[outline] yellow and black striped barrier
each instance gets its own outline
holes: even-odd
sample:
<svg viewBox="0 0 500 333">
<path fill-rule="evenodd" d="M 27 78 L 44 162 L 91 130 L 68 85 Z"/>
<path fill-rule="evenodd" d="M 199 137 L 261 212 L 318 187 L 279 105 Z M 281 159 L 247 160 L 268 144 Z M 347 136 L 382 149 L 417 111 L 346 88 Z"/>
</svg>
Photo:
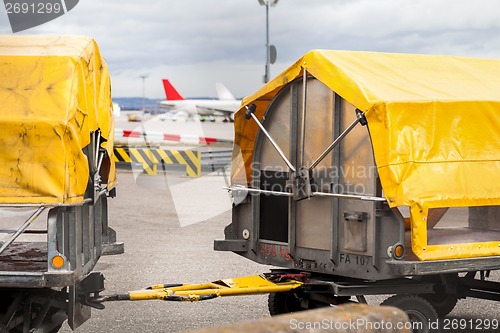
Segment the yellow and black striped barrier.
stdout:
<svg viewBox="0 0 500 333">
<path fill-rule="evenodd" d="M 191 177 L 199 177 L 201 174 L 201 155 L 199 150 L 186 150 L 164 149 L 157 147 L 144 147 L 122 146 L 114 146 L 114 162 L 135 163 L 141 163 L 145 172 L 149 175 L 156 175 L 157 173 L 158 164 L 183 165 L 186 167 L 186 174 Z"/>
</svg>

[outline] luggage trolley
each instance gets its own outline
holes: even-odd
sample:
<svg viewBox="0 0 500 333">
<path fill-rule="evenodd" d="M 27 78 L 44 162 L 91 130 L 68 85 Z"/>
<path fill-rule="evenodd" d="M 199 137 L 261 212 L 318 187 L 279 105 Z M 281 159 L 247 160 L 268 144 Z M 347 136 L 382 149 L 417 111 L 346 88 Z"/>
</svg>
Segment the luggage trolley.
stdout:
<svg viewBox="0 0 500 333">
<path fill-rule="evenodd" d="M 242 109 L 236 114 L 232 174 L 233 219 L 225 230 L 225 240 L 215 240 L 215 250 L 231 251 L 257 262 L 282 267 L 281 272 L 305 272 L 307 277 L 301 286 L 288 292 L 269 294 L 270 314 L 276 314 L 357 300 L 364 303 L 364 295 L 395 294 L 382 303 L 405 309 L 412 319 L 423 322 L 434 321 L 450 312 L 459 298 L 474 297 L 500 301 L 500 283 L 487 280 L 490 271 L 500 269 L 500 183 L 498 173 L 500 162 L 500 79 L 499 60 L 439 56 L 315 50 L 306 54 L 287 70 L 244 101 Z"/>
<path fill-rule="evenodd" d="M 87 297 L 103 290 L 103 275 L 93 270 L 101 255 L 123 253 L 123 243 L 116 242 L 116 233 L 108 224 L 107 198 L 115 195 L 116 178 L 113 160 L 113 127 L 110 81 L 107 66 L 94 40 L 88 37 L 68 36 L 2 36 L 0 40 L 0 58 L 2 62 L 0 129 L 0 332 L 58 332 L 65 320 L 74 329 L 90 318 L 92 307 L 103 307 Z"/>
<path fill-rule="evenodd" d="M 234 252 L 253 261 L 279 267 L 261 276 L 222 280 L 198 285 L 157 285 L 141 291 L 98 297 L 95 301 L 160 299 L 175 301 L 197 301 L 222 296 L 261 293 L 269 293 L 269 310 L 272 315 L 352 302 L 366 302 L 365 295 L 393 295 L 382 303 L 406 310 L 412 321 L 421 323 L 420 331 L 435 331 L 440 327 L 428 325 L 451 312 L 459 298 L 472 297 L 500 301 L 500 283 L 488 279 L 490 271 L 500 269 L 500 130 L 500 60 L 438 56 L 315 50 L 306 54 L 288 69 L 242 102 L 242 107 L 235 115 L 235 138 L 229 190 L 233 200 L 232 221 L 224 230 L 225 239 L 215 241 L 214 250 Z"/>
</svg>

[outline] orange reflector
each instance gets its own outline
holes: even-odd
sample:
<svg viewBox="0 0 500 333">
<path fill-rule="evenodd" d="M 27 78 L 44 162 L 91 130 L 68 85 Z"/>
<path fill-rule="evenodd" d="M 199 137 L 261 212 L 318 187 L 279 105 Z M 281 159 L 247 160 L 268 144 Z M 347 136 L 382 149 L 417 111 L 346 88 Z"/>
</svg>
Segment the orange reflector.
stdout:
<svg viewBox="0 0 500 333">
<path fill-rule="evenodd" d="M 404 246 L 400 244 L 396 246 L 395 247 L 393 251 L 394 255 L 394 257 L 397 259 L 401 259 L 403 257 L 404 253 Z"/>
<path fill-rule="evenodd" d="M 52 258 L 51 263 L 53 267 L 58 269 L 63 267 L 65 262 L 65 260 L 62 256 L 58 255 L 57 255 Z"/>
</svg>

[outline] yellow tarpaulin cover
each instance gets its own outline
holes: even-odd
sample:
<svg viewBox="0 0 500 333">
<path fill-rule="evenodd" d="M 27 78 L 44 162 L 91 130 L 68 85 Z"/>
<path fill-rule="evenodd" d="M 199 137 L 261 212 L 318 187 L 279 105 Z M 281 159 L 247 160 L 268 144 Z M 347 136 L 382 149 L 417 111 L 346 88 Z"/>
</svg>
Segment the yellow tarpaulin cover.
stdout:
<svg viewBox="0 0 500 333">
<path fill-rule="evenodd" d="M 101 146 L 112 156 L 113 152 L 113 135 L 112 106 L 108 68 L 94 40 L 87 37 L 65 36 L 2 36 L 0 42 L 0 204 L 73 204 L 82 202 L 89 178 L 88 161 L 82 150 L 90 143 L 91 133 L 100 130 L 105 141 Z M 108 188 L 113 187 L 116 181 L 114 166 L 112 162 L 108 176 Z"/>
<path fill-rule="evenodd" d="M 406 205 L 411 206 L 412 216 L 412 241 L 414 253 L 422 259 L 430 259 L 468 256 L 472 247 L 458 249 L 453 246 L 449 249 L 426 247 L 426 217 L 428 208 L 463 206 L 500 205 L 500 60 L 444 56 L 320 50 L 315 50 L 307 53 L 294 64 L 254 94 L 244 99 L 242 105 L 257 104 L 256 116 L 261 118 L 272 98 L 289 82 L 301 76 L 304 69 L 353 105 L 366 113 L 376 164 L 385 195 L 391 207 Z M 235 147 L 239 148 L 245 167 L 233 165 L 233 178 L 241 179 L 242 172 L 250 182 L 254 140 L 258 129 L 255 123 L 245 120 L 243 107 L 235 116 Z M 477 255 L 500 254 L 499 242 L 493 242 L 487 246 L 474 246 Z"/>
</svg>

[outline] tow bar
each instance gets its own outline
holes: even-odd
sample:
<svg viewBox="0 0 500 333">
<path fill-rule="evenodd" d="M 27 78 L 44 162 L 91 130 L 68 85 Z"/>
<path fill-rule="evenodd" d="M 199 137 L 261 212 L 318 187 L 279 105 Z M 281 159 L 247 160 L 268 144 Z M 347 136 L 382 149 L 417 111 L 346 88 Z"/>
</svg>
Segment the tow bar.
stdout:
<svg viewBox="0 0 500 333">
<path fill-rule="evenodd" d="M 264 273 L 259 275 L 248 276 L 218 280 L 210 283 L 194 284 L 161 284 L 151 286 L 143 290 L 133 291 L 124 294 L 104 295 L 94 298 L 92 302 L 127 301 L 150 300 L 179 301 L 190 301 L 190 302 L 207 300 L 219 297 L 284 292 L 300 287 L 307 281 L 307 273 L 292 274 L 272 273 Z"/>
</svg>

